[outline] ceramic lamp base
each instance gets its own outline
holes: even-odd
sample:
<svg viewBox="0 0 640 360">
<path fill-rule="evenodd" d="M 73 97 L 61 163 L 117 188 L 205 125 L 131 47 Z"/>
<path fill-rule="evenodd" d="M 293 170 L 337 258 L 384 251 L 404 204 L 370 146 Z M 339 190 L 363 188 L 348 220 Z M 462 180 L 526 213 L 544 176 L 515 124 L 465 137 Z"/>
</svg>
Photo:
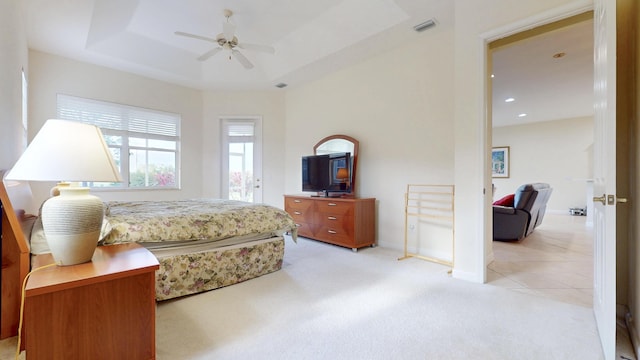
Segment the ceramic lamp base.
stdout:
<svg viewBox="0 0 640 360">
<path fill-rule="evenodd" d="M 52 197 L 43 204 L 42 211 L 42 220 L 44 232 L 54 260 L 60 265 L 73 265 L 90 261 L 92 257 L 98 242 L 104 213 L 102 201 L 97 197 L 90 194 L 88 188 L 71 186 L 61 188 L 59 196 Z"/>
</svg>

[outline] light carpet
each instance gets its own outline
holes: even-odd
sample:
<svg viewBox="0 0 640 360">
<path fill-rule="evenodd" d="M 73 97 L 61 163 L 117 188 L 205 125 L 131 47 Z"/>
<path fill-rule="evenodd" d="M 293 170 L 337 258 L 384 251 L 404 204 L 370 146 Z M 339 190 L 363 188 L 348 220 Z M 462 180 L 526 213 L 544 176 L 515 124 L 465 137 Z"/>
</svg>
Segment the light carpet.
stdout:
<svg viewBox="0 0 640 360">
<path fill-rule="evenodd" d="M 603 359 L 592 309 L 487 284 L 476 284 L 452 278 L 448 273 L 448 267 L 413 258 L 399 261 L 400 252 L 382 248 L 367 248 L 355 253 L 350 250 L 301 238 L 297 244 L 287 239 L 283 270 L 236 285 L 192 296 L 160 303 L 157 309 L 157 359 L 520 359 Z"/>
</svg>

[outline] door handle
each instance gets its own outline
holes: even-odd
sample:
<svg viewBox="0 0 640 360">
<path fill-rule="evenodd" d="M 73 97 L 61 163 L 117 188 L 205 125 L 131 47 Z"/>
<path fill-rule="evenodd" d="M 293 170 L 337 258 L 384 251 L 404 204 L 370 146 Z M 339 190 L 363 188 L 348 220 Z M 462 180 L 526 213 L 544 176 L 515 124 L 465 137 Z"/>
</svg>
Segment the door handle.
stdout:
<svg viewBox="0 0 640 360">
<path fill-rule="evenodd" d="M 615 204 L 620 203 L 628 203 L 628 199 L 627 198 L 615 197 L 614 199 L 610 199 L 609 203 L 613 205 L 615 200 Z"/>
<path fill-rule="evenodd" d="M 593 202 L 599 202 L 605 205 L 609 204 L 610 205 L 614 205 L 618 203 L 628 203 L 628 199 L 626 198 L 617 197 L 614 195 L 609 195 L 603 194 L 602 196 L 598 197 L 593 197 Z"/>
<path fill-rule="evenodd" d="M 593 197 L 593 202 L 600 202 L 603 204 L 601 205 L 606 205 L 607 201 L 606 196 L 604 193 L 602 196 L 598 197 Z"/>
</svg>

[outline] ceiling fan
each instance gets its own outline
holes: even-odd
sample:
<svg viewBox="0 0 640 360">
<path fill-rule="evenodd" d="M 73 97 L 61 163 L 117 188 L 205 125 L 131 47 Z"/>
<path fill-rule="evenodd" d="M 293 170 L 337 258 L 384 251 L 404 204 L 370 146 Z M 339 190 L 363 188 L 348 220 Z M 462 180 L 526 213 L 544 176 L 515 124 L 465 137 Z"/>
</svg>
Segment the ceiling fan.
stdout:
<svg viewBox="0 0 640 360">
<path fill-rule="evenodd" d="M 236 48 L 247 50 L 261 51 L 273 54 L 276 52 L 273 47 L 266 45 L 240 43 L 235 35 L 235 30 L 236 26 L 230 22 L 230 18 L 234 13 L 230 9 L 224 9 L 224 15 L 227 20 L 223 25 L 223 32 L 219 34 L 214 38 L 178 31 L 175 32 L 176 35 L 202 40 L 218 44 L 218 46 L 208 51 L 197 58 L 200 61 L 205 61 L 224 49 L 230 52 L 229 59 L 233 56 L 247 69 L 253 68 L 253 64 Z"/>
</svg>

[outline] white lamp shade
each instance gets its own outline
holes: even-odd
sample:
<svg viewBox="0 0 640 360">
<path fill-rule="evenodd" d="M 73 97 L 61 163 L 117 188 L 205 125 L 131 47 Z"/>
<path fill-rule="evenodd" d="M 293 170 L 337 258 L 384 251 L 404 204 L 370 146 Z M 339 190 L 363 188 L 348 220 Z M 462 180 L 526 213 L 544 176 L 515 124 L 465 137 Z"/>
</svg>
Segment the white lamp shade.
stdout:
<svg viewBox="0 0 640 360">
<path fill-rule="evenodd" d="M 121 177 L 101 132 L 97 126 L 64 120 L 50 119 L 45 123 L 29 145 L 26 150 L 6 176 L 7 180 L 54 181 L 88 181 L 121 182 Z"/>
</svg>

